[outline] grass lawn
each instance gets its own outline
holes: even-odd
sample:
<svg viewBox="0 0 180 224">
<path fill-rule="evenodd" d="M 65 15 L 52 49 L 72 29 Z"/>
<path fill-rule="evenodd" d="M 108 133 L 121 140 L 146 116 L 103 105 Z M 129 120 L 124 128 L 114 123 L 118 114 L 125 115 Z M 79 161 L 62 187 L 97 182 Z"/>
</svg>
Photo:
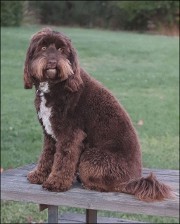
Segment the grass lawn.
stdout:
<svg viewBox="0 0 180 224">
<path fill-rule="evenodd" d="M 129 113 L 138 132 L 142 146 L 143 158 L 143 166 L 151 168 L 179 169 L 179 122 L 179 46 L 179 39 L 175 37 L 157 36 L 124 32 L 117 32 L 89 29 L 56 27 L 56 30 L 63 32 L 71 38 L 77 50 L 82 67 L 109 88 L 123 105 Z M 1 168 L 5 169 L 17 167 L 32 162 L 36 162 L 40 153 L 42 144 L 42 134 L 40 125 L 38 124 L 34 106 L 33 107 L 34 95 L 34 90 L 23 90 L 23 67 L 26 51 L 31 35 L 40 29 L 40 26 L 28 26 L 17 28 L 1 28 L 1 135 Z M 14 223 L 41 222 L 46 220 L 46 210 L 39 214 L 37 205 L 25 203 L 13 202 L 2 202 L 2 208 L 1 223 Z M 154 223 L 178 223 L 178 219 L 138 215 L 130 215 L 106 212 L 99 212 L 103 215 L 109 215 Z M 80 209 L 63 207 L 61 211 L 77 211 L 84 212 Z"/>
</svg>

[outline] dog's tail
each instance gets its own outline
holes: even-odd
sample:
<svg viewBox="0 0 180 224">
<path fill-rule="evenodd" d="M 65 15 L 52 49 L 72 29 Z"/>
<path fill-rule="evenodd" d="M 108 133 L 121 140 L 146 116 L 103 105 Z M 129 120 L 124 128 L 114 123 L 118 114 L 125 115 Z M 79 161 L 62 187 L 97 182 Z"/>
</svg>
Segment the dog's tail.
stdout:
<svg viewBox="0 0 180 224">
<path fill-rule="evenodd" d="M 150 202 L 155 201 L 159 201 L 163 200 L 167 198 L 173 198 L 174 196 L 171 188 L 168 186 L 158 181 L 152 172 L 148 177 L 142 177 L 138 179 L 130 181 L 130 182 L 124 184 L 123 188 L 121 188 L 121 192 L 122 192 L 134 195 L 139 199 L 143 201 Z"/>
</svg>

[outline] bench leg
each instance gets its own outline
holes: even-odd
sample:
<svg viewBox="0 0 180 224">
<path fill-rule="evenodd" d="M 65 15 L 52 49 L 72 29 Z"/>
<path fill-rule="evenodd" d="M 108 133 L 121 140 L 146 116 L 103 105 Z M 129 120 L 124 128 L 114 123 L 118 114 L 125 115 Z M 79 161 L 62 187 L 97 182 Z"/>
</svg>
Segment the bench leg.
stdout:
<svg viewBox="0 0 180 224">
<path fill-rule="evenodd" d="M 89 224 L 96 224 L 97 222 L 97 210 L 90 209 L 86 209 L 86 223 Z"/>
<path fill-rule="evenodd" d="M 48 223 L 58 223 L 58 206 L 50 205 L 48 205 Z"/>
</svg>

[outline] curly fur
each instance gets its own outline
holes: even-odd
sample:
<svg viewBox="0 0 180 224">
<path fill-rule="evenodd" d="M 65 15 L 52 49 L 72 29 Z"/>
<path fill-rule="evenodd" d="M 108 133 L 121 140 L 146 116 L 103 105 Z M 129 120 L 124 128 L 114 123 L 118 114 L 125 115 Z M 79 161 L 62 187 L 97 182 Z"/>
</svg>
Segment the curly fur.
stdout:
<svg viewBox="0 0 180 224">
<path fill-rule="evenodd" d="M 171 191 L 169 187 L 161 183 L 152 175 L 146 177 L 142 177 L 142 171 L 141 150 L 137 135 L 130 118 L 126 111 L 113 95 L 99 82 L 87 74 L 79 65 L 76 52 L 72 45 L 71 40 L 61 33 L 53 31 L 49 28 L 45 28 L 32 37 L 26 56 L 24 71 L 24 84 L 25 88 L 32 88 L 34 84 L 36 90 L 35 105 L 39 120 L 42 126 L 44 134 L 44 142 L 43 149 L 36 168 L 28 174 L 28 179 L 31 183 L 40 184 L 46 189 L 54 191 L 66 191 L 71 187 L 78 172 L 83 186 L 88 189 L 100 191 L 123 192 L 135 195 L 140 199 L 146 201 L 162 200 L 171 196 Z"/>
</svg>

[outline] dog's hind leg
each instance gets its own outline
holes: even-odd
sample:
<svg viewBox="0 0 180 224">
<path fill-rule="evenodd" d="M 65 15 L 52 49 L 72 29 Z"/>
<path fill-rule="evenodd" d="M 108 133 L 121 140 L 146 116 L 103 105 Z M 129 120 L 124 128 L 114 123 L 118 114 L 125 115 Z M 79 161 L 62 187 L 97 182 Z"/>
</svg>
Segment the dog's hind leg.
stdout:
<svg viewBox="0 0 180 224">
<path fill-rule="evenodd" d="M 125 161 L 119 153 L 106 150 L 101 150 L 97 148 L 91 148 L 84 151 L 81 158 L 80 162 L 79 167 L 80 178 L 84 187 L 88 189 L 93 190 L 111 192 L 122 192 L 134 195 L 141 200 L 146 201 L 158 201 L 173 197 L 173 194 L 170 187 L 158 181 L 155 176 L 151 174 L 147 177 L 142 177 L 141 173 L 141 169 L 140 160 L 138 162 L 138 158 L 136 158 L 130 162 L 129 161 Z"/>
<path fill-rule="evenodd" d="M 104 143 L 104 145 L 100 147 L 88 148 L 85 149 L 81 156 L 79 167 L 79 173 L 82 184 L 85 188 L 93 190 L 109 192 L 110 191 L 115 191 L 115 187 L 121 183 L 128 181 L 132 178 L 136 178 L 141 176 L 141 172 L 140 163 L 135 165 L 140 167 L 136 169 L 128 163 L 126 158 L 123 157 L 119 151 L 112 150 L 114 149 L 109 147 L 109 143 L 106 147 Z"/>
<path fill-rule="evenodd" d="M 94 148 L 86 148 L 82 155 L 81 156 L 79 167 L 79 176 L 82 183 L 82 186 L 87 189 L 101 191 L 109 191 L 113 180 L 113 176 L 111 174 L 111 168 L 114 163 L 114 159 L 112 155 L 106 151 L 101 150 L 100 148 Z"/>
</svg>

